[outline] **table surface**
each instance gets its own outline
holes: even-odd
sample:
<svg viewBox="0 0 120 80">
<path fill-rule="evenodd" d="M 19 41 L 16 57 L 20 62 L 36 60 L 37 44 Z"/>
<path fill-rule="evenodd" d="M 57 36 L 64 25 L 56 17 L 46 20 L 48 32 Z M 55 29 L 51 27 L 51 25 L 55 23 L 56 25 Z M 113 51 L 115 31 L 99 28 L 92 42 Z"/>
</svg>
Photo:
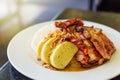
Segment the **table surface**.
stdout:
<svg viewBox="0 0 120 80">
<path fill-rule="evenodd" d="M 57 14 L 52 20 L 59 19 L 67 19 L 71 18 L 80 17 L 84 20 L 92 21 L 95 22 L 103 24 L 111 27 L 112 28 L 117 29 L 115 30 L 120 31 L 120 14 L 119 13 L 115 13 L 101 12 L 95 12 L 87 11 L 83 11 L 76 9 L 66 9 L 61 13 Z M 110 80 L 120 80 L 120 76 L 118 76 L 112 79 Z M 5 70 L 2 70 L 4 73 L 5 75 Z M 8 67 L 10 66 L 5 66 Z"/>
</svg>

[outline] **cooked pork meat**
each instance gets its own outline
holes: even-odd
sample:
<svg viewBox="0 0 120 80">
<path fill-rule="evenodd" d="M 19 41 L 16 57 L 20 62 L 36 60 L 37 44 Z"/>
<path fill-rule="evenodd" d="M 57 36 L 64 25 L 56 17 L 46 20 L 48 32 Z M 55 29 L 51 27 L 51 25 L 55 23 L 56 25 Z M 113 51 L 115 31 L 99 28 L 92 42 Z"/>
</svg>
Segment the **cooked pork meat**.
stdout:
<svg viewBox="0 0 120 80">
<path fill-rule="evenodd" d="M 91 47 L 91 48 L 89 47 L 88 49 L 87 47 L 89 59 L 87 62 L 88 64 L 86 65 L 85 66 L 86 62 L 85 64 L 86 59 L 84 62 L 83 64 L 83 62 L 80 58 L 81 54 L 78 53 L 80 52 L 78 52 L 76 57 L 79 62 L 80 60 L 80 64 L 81 63 L 83 67 L 87 67 L 95 65 L 96 64 L 100 65 L 101 64 L 110 59 L 112 55 L 115 51 L 116 50 L 112 42 L 103 34 L 101 29 L 96 28 L 92 27 L 87 27 L 83 26 L 84 30 L 82 31 L 84 36 L 85 38 L 86 36 L 86 40 L 84 40 L 84 43 L 87 39 L 87 44 L 92 46 Z M 87 65 L 89 64 L 89 66 Z"/>
<path fill-rule="evenodd" d="M 91 36 L 90 42 L 91 41 L 93 43 L 96 49 L 101 55 L 104 59 L 110 59 L 112 55 L 115 51 L 116 50 L 113 44 L 102 32 L 102 30 L 93 28 L 92 27 L 88 27 L 90 28 L 87 28 Z"/>
<path fill-rule="evenodd" d="M 81 26 L 83 26 L 83 22 L 81 18 L 75 18 L 73 19 L 68 19 L 67 21 L 61 22 L 55 22 L 55 26 L 59 28 L 67 28 L 74 25 Z"/>
<path fill-rule="evenodd" d="M 108 38 L 105 34 L 103 34 L 101 29 L 95 28 L 92 26 L 91 27 L 83 26 L 83 23 L 81 19 L 79 18 L 74 18 L 76 19 L 71 19 L 64 22 L 57 22 L 55 23 L 56 27 L 61 28 L 65 36 L 65 39 L 73 43 L 79 48 L 78 52 L 77 52 L 75 57 L 78 62 L 80 62 L 81 66 L 87 68 L 95 65 L 99 65 L 104 63 L 106 61 L 110 59 L 112 55 L 115 51 L 116 50 L 114 45 L 113 44 Z"/>
<path fill-rule="evenodd" d="M 76 60 L 79 61 L 81 62 L 79 63 L 81 63 L 83 67 L 89 67 L 99 64 L 99 65 L 103 63 L 102 61 L 100 62 L 98 61 L 102 59 L 101 55 L 99 53 L 95 48 L 92 42 L 83 35 L 81 34 L 79 38 L 82 39 L 77 42 L 74 43 L 78 46 L 79 50 L 76 54 Z"/>
</svg>

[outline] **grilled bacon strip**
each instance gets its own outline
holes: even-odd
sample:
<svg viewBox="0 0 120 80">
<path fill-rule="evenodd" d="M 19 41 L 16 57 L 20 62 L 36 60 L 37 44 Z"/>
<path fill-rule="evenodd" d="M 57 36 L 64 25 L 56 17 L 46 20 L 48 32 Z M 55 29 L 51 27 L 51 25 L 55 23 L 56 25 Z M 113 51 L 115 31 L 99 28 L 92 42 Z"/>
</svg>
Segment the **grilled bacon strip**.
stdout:
<svg viewBox="0 0 120 80">
<path fill-rule="evenodd" d="M 74 25 L 79 26 L 83 26 L 83 22 L 81 18 L 73 18 L 75 19 L 70 19 L 66 21 L 62 22 L 55 22 L 55 26 L 59 28 L 67 28 Z"/>
</svg>

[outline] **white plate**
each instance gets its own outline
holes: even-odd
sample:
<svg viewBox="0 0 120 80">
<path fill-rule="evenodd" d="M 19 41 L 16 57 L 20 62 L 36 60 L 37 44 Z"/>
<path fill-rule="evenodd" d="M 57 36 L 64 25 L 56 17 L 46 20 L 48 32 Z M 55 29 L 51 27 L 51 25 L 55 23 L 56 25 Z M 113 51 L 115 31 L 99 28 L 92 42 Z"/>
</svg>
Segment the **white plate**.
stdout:
<svg viewBox="0 0 120 80">
<path fill-rule="evenodd" d="M 100 66 L 93 69 L 88 70 L 79 72 L 63 72 L 55 71 L 47 69 L 40 65 L 40 64 L 36 59 L 36 54 L 32 48 L 31 47 L 31 42 L 35 34 L 39 29 L 43 32 L 47 34 L 46 30 L 50 30 L 49 29 L 53 30 L 54 28 L 54 21 L 50 21 L 50 22 L 41 23 L 34 26 L 28 28 L 22 31 L 15 36 L 10 42 L 8 46 L 7 52 L 8 58 L 12 65 L 20 72 L 26 76 L 33 79 L 40 80 L 104 80 L 109 79 L 118 75 L 119 73 L 120 75 L 120 33 L 113 29 L 104 25 L 92 22 L 86 21 L 84 21 L 85 25 L 90 26 L 94 25 L 96 27 L 103 29 L 103 32 L 112 40 L 114 44 L 117 49 L 117 50 L 113 56 L 112 56 L 111 60 L 104 64 Z"/>
</svg>

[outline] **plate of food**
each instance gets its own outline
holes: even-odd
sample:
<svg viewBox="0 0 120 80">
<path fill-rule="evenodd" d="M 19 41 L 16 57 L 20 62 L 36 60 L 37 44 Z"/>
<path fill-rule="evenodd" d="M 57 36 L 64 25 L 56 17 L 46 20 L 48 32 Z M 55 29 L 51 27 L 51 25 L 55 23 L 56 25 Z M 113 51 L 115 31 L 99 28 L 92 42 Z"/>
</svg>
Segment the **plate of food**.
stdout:
<svg viewBox="0 0 120 80">
<path fill-rule="evenodd" d="M 103 80 L 110 79 L 120 74 L 120 67 L 119 69 L 120 63 L 120 37 L 120 33 L 117 31 L 113 29 L 108 26 L 101 24 L 89 21 L 82 20 L 81 18 L 75 18 L 73 19 L 59 20 L 46 22 L 38 24 L 35 25 L 25 29 L 17 34 L 10 42 L 8 46 L 7 53 L 8 58 L 10 62 L 16 70 L 17 70 L 24 75 L 32 79 L 39 80 L 69 80 Z"/>
</svg>

